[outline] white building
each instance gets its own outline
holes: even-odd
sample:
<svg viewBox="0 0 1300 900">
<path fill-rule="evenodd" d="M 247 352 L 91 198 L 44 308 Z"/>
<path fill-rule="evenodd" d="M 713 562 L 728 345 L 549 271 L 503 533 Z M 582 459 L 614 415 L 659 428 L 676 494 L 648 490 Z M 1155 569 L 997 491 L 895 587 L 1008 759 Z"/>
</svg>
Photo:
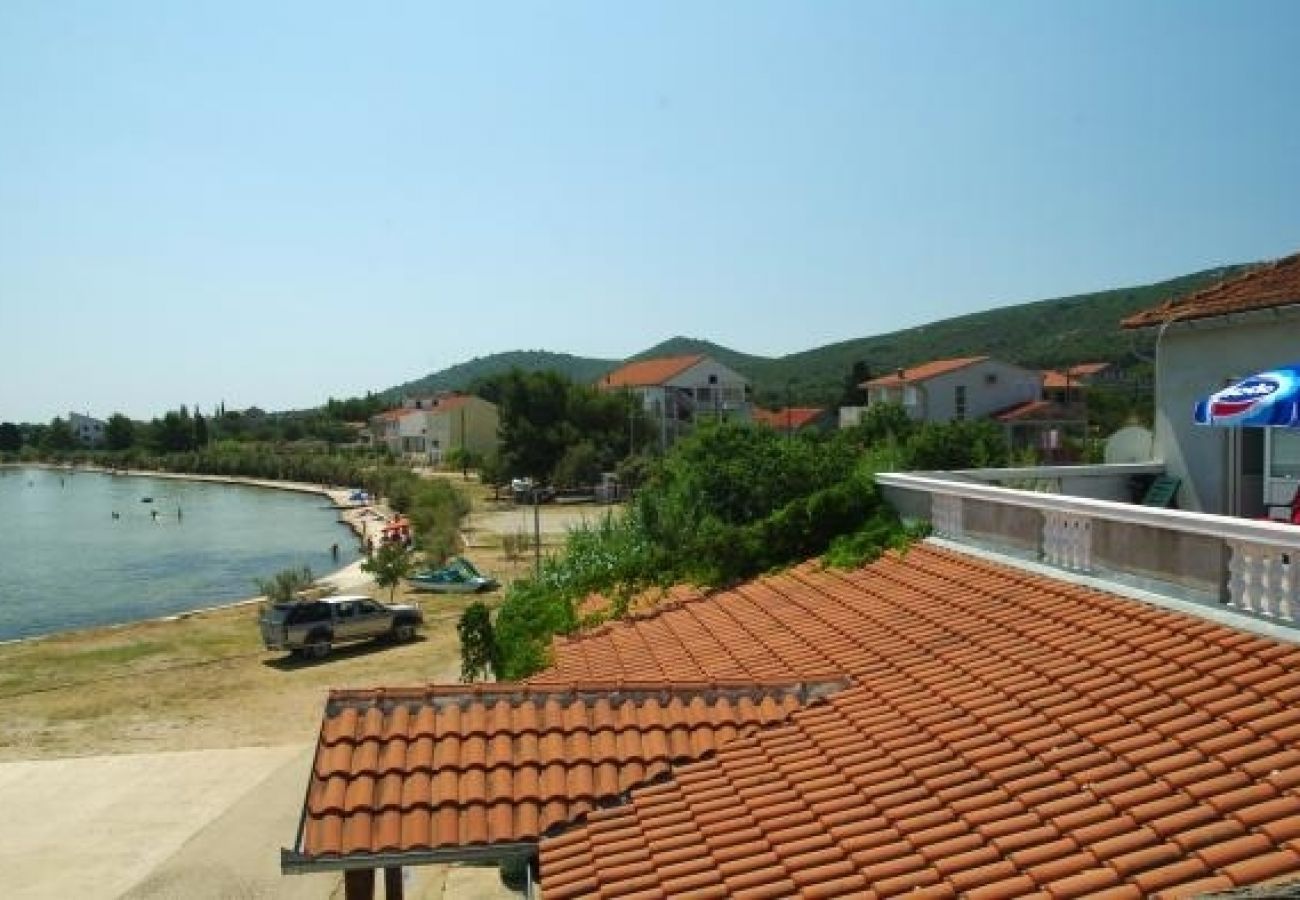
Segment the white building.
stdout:
<svg viewBox="0 0 1300 900">
<path fill-rule="evenodd" d="M 1130 329 L 1156 329 L 1156 378 L 1155 453 L 1164 462 L 1167 473 L 1182 480 L 1176 500 L 1180 509 L 1236 516 L 1263 517 L 1266 504 L 1290 504 L 1300 482 L 1300 430 L 1209 427 L 1193 424 L 1194 403 L 1230 383 L 1264 370 L 1300 362 L 1300 253 L 1125 319 L 1123 326 Z"/>
<path fill-rule="evenodd" d="M 447 393 L 431 397 L 405 398 L 402 408 L 379 414 L 372 419 L 371 425 L 375 443 L 385 445 L 395 454 L 418 457 L 433 464 L 441 463 L 450 452 L 463 449 L 477 454 L 489 454 L 498 447 L 499 414 L 496 405 L 474 395 Z"/>
<path fill-rule="evenodd" d="M 85 446 L 97 446 L 103 443 L 105 438 L 106 422 L 91 417 L 87 414 L 81 414 L 71 411 L 68 415 L 68 424 L 75 438 Z"/>
<path fill-rule="evenodd" d="M 631 362 L 608 373 L 597 382 L 601 390 L 626 390 L 638 396 L 646 413 L 655 422 L 661 446 L 665 448 L 699 421 L 710 419 L 727 419 L 750 421 L 752 413 L 750 384 L 741 374 L 704 355 L 695 355 L 650 359 Z"/>
<path fill-rule="evenodd" d="M 1026 369 L 983 356 L 932 361 L 864 382 L 861 387 L 867 391 L 868 407 L 885 402 L 901 405 L 912 419 L 927 422 L 944 422 L 991 417 L 1018 405 L 1039 400 L 1042 396 L 1043 376 L 1041 372 Z"/>
</svg>

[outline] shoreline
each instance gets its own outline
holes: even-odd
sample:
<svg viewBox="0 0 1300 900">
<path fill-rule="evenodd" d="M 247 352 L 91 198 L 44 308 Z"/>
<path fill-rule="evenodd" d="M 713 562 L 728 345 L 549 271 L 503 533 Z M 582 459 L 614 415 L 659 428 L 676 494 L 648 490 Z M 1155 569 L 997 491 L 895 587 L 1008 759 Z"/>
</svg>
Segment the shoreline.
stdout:
<svg viewBox="0 0 1300 900">
<path fill-rule="evenodd" d="M 320 495 L 331 501 L 331 508 L 338 513 L 336 521 L 348 527 L 364 548 L 371 522 L 382 523 L 392 517 L 392 511 L 383 503 L 360 504 L 348 500 L 354 488 L 335 488 L 313 483 L 194 473 L 160 472 L 132 469 L 111 470 L 102 466 L 43 463 L 0 462 L 0 468 L 16 469 L 33 468 L 63 472 L 72 471 L 111 476 L 119 475 L 244 486 Z M 181 621 L 197 616 L 266 602 L 264 594 L 170 614 L 15 638 L 0 639 L 0 647 L 59 638 L 96 631 L 122 629 L 145 623 Z M 374 578 L 359 569 L 364 558 L 349 563 L 316 578 L 313 584 L 331 586 L 336 592 L 367 591 L 374 587 Z"/>
</svg>

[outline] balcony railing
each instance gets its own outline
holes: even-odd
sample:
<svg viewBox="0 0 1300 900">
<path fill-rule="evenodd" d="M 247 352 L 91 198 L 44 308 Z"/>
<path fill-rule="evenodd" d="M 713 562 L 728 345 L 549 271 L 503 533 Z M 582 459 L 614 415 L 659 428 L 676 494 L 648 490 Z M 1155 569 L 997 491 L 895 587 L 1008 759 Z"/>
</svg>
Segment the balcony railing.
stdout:
<svg viewBox="0 0 1300 900">
<path fill-rule="evenodd" d="M 1113 493 L 1132 476 L 1157 472 L 1157 466 L 1098 466 L 1042 469 L 882 474 L 877 479 L 885 496 L 905 518 L 930 520 L 936 533 L 953 541 L 985 546 L 1077 573 L 1098 576 L 1184 598 L 1227 606 L 1280 623 L 1300 626 L 1300 526 L 1149 507 L 1107 499 L 1042 491 L 1041 485 L 1088 490 L 1087 480 L 1094 481 L 1091 493 Z M 1038 490 L 996 486 L 988 481 L 1037 484 Z"/>
</svg>

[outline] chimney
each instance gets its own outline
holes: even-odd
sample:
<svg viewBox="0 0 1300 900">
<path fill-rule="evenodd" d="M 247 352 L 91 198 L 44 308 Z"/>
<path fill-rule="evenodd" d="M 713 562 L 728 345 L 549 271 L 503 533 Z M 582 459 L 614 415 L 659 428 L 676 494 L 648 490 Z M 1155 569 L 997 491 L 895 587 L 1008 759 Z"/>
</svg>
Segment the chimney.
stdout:
<svg viewBox="0 0 1300 900">
<path fill-rule="evenodd" d="M 904 368 L 900 367 L 896 370 L 897 377 L 901 380 L 905 379 L 905 372 Z"/>
</svg>

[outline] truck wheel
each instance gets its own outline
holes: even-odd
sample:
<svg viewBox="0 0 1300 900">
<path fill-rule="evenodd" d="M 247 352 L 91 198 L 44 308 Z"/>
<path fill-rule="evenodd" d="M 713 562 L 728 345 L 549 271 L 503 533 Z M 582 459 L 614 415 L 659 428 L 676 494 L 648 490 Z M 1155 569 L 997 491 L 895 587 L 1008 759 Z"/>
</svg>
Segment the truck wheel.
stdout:
<svg viewBox="0 0 1300 900">
<path fill-rule="evenodd" d="M 407 622 L 399 622 L 394 625 L 393 630 L 393 637 L 395 641 L 402 642 L 407 642 L 413 640 L 415 636 L 416 630 L 415 626 L 411 623 Z"/>
<path fill-rule="evenodd" d="M 318 632 L 310 636 L 304 649 L 304 655 L 310 659 L 323 659 L 331 652 L 331 645 L 330 634 L 323 632 Z"/>
</svg>

